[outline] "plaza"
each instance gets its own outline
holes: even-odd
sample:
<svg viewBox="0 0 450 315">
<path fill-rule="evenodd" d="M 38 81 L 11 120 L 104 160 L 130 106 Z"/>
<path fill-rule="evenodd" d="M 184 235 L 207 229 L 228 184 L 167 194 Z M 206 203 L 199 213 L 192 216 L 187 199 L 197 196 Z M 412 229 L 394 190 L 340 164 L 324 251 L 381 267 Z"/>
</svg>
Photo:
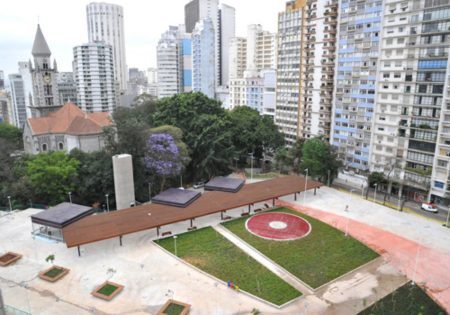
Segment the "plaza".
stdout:
<svg viewBox="0 0 450 315">
<path fill-rule="evenodd" d="M 447 229 L 438 224 L 387 208 L 327 187 L 321 187 L 315 196 L 312 190 L 296 199 L 293 195 L 280 198 L 275 202 L 281 206 L 286 206 L 350 235 L 378 253 L 379 257 L 313 290 L 301 286 L 297 279 L 266 260 L 266 256 L 250 247 L 245 252 L 303 294 L 282 308 L 277 308 L 262 300 L 229 288 L 222 281 L 198 269 L 160 248 L 153 241 L 158 238 L 156 229 L 145 230 L 124 236 L 120 245 L 116 238 L 108 239 L 81 246 L 81 258 L 75 249 L 69 249 L 62 243 L 31 235 L 30 216 L 41 211 L 33 209 L 2 216 L 0 221 L 3 237 L 0 247 L 0 253 L 11 251 L 24 255 L 19 261 L 0 270 L 0 283 L 5 304 L 32 314 L 89 314 L 95 312 L 105 314 L 155 314 L 168 299 L 186 302 L 192 305 L 190 314 L 249 314 L 255 308 L 263 314 L 356 314 L 406 283 L 410 279 L 427 288 L 429 294 L 445 308 L 450 308 L 450 294 L 447 289 L 450 283 L 450 276 L 445 272 L 450 260 L 450 235 Z M 70 268 L 70 272 L 62 280 L 55 283 L 48 283 L 37 278 L 39 272 L 49 267 L 44 258 L 51 254 L 55 255 L 57 265 Z M 123 291 L 113 300 L 108 302 L 97 299 L 90 294 L 94 288 L 108 279 L 124 286 Z M 198 229 L 209 227 L 217 228 L 222 221 L 217 213 L 196 218 L 195 223 Z M 188 221 L 165 226 L 163 230 L 169 230 L 174 234 L 187 233 Z M 227 215 L 239 220 L 243 211 L 249 211 L 246 205 L 227 211 Z M 253 209 L 262 208 L 266 202 L 255 203 Z"/>
</svg>

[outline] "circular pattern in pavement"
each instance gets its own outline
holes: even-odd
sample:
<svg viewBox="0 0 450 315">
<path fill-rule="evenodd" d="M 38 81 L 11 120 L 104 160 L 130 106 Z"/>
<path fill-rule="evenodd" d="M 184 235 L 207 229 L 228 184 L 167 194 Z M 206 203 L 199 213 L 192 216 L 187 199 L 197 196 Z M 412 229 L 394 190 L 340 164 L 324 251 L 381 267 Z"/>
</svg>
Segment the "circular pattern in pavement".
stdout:
<svg viewBox="0 0 450 315">
<path fill-rule="evenodd" d="M 309 234 L 311 230 L 311 226 L 308 221 L 298 216 L 286 213 L 276 212 L 272 212 L 270 213 L 264 213 L 253 216 L 246 221 L 246 228 L 251 233 L 262 238 L 273 240 L 295 240 L 304 237 Z"/>
</svg>

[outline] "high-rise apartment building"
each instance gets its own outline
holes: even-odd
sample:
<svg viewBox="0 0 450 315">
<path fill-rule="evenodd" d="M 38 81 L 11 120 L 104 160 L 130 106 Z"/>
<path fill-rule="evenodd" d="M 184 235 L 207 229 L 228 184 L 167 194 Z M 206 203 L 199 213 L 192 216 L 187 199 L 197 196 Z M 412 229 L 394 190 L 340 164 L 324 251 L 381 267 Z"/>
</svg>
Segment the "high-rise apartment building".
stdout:
<svg viewBox="0 0 450 315">
<path fill-rule="evenodd" d="M 186 93 L 192 91 L 192 74 L 193 76 L 192 69 L 192 43 L 191 34 L 184 33 L 179 35 L 181 35 L 178 42 L 179 58 L 179 68 L 180 86 L 181 84 L 180 91 Z"/>
<path fill-rule="evenodd" d="M 285 11 L 279 14 L 278 27 L 277 66 L 277 93 L 275 121 L 280 131 L 284 134 L 287 145 L 291 145 L 299 138 L 308 138 L 321 135 L 329 138 L 330 129 L 333 89 L 335 54 L 335 44 L 337 28 L 337 0 L 298 0 L 287 2 Z"/>
<path fill-rule="evenodd" d="M 180 46 L 180 38 L 183 38 L 184 34 L 184 26 L 170 26 L 168 30 L 162 34 L 157 46 L 157 70 L 158 92 L 158 98 L 169 97 L 182 92 L 183 72 L 182 58 L 183 54 L 182 40 Z M 190 67 L 186 64 L 186 68 Z"/>
<path fill-rule="evenodd" d="M 0 90 L 0 123 L 2 123 L 13 124 L 12 117 L 11 99 L 10 94 L 8 91 L 4 90 Z"/>
<path fill-rule="evenodd" d="M 24 87 L 24 83 L 20 74 L 11 74 L 8 76 L 10 85 L 11 92 L 12 106 L 12 116 L 10 120 L 12 124 L 18 128 L 23 128 L 26 122 L 27 118 L 25 96 L 26 98 Z"/>
<path fill-rule="evenodd" d="M 242 37 L 235 37 L 230 40 L 230 46 L 228 51 L 229 57 L 229 74 L 230 80 L 237 78 L 242 78 L 247 66 L 246 58 L 247 52 L 247 39 Z"/>
<path fill-rule="evenodd" d="M 24 85 L 25 100 L 26 106 L 27 118 L 31 118 L 32 116 L 32 110 L 34 102 L 34 94 L 33 78 L 31 73 L 32 65 L 31 61 L 26 62 L 22 61 L 23 62 L 18 62 L 18 73 L 21 75 Z M 56 73 L 57 77 L 58 73 Z"/>
<path fill-rule="evenodd" d="M 77 95 L 78 105 L 84 112 L 108 112 L 112 113 L 116 107 L 118 96 L 116 90 L 116 83 L 114 73 L 114 66 L 113 49 L 111 45 L 103 42 L 97 42 L 74 47 L 73 51 L 74 55 L 73 69 L 77 88 Z"/>
<path fill-rule="evenodd" d="M 196 24 L 195 28 L 192 34 L 192 73 L 193 81 L 192 83 L 193 91 L 197 92 L 201 92 L 211 98 L 215 98 L 215 48 L 214 27 L 212 22 L 209 18 L 205 20 L 202 20 Z"/>
<path fill-rule="evenodd" d="M 339 39 L 337 53 L 337 70 L 331 143 L 337 147 L 338 155 L 346 167 L 358 171 L 369 171 L 369 157 L 372 132 L 373 114 L 375 107 L 375 97 L 380 38 L 381 32 L 382 1 L 376 0 L 371 0 L 360 3 L 344 0 L 341 4 L 339 19 Z"/>
<path fill-rule="evenodd" d="M 386 0 L 382 12 L 381 47 L 378 60 L 379 65 L 375 87 L 376 93 L 373 120 L 370 162 L 370 170 L 383 172 L 393 181 L 397 183 L 396 192 L 407 194 L 410 197 L 430 198 L 433 202 L 449 204 L 450 187 L 448 182 L 450 159 L 450 103 L 448 95 L 449 84 L 450 8 L 448 1 L 427 0 L 423 1 L 392 1 Z"/>
<path fill-rule="evenodd" d="M 247 65 L 246 70 L 256 72 L 265 69 L 276 69 L 276 35 L 267 31 L 263 31 L 261 24 L 253 24 L 248 26 L 247 33 L 247 52 L 246 61 Z"/>
<path fill-rule="evenodd" d="M 193 33 L 196 23 L 204 19 L 211 19 L 215 30 L 218 30 L 217 25 L 218 21 L 219 1 L 217 0 L 193 0 L 185 5 L 185 25 L 187 33 Z"/>
<path fill-rule="evenodd" d="M 57 68 L 56 61 L 53 62 L 53 68 L 51 65 L 51 52 L 41 30 L 40 25 L 38 25 L 32 49 L 32 53 L 34 60 L 34 68 L 29 69 L 31 75 L 33 87 L 33 103 L 31 109 L 31 113 L 33 117 L 40 116 L 45 116 L 49 113 L 60 108 L 59 93 L 57 87 Z"/>
<path fill-rule="evenodd" d="M 124 21 L 124 14 L 122 6 L 101 2 L 94 2 L 87 5 L 86 9 L 88 29 L 88 37 L 89 43 L 104 42 L 112 46 L 113 51 L 115 80 L 119 83 L 119 93 L 123 94 L 127 86 L 127 70 L 125 44 Z"/>
<path fill-rule="evenodd" d="M 4 90 L 5 88 L 4 72 L 1 69 L 0 71 L 0 90 Z"/>
<path fill-rule="evenodd" d="M 59 97 L 63 105 L 64 104 L 69 103 L 73 103 L 77 104 L 78 103 L 77 98 L 77 86 L 75 81 L 74 74 L 73 72 L 62 72 L 58 73 L 57 81 L 59 94 Z"/>
</svg>

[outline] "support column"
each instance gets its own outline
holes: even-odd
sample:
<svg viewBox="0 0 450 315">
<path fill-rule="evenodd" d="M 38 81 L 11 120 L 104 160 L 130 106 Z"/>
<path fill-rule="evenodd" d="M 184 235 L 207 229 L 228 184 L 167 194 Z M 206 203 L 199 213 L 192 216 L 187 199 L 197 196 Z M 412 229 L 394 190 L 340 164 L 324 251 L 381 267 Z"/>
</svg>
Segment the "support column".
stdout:
<svg viewBox="0 0 450 315">
<path fill-rule="evenodd" d="M 120 246 L 122 246 L 122 236 L 119 236 Z"/>
<path fill-rule="evenodd" d="M 248 208 L 248 212 L 250 215 L 251 210 L 251 206 L 249 203 Z"/>
<path fill-rule="evenodd" d="M 297 201 L 297 193 L 294 193 L 294 201 Z"/>
<path fill-rule="evenodd" d="M 160 233 L 160 227 L 155 228 L 157 229 L 157 236 L 159 239 Z"/>
<path fill-rule="evenodd" d="M 193 220 L 195 219 L 190 219 L 190 226 L 192 229 L 193 225 Z"/>
<path fill-rule="evenodd" d="M 78 256 L 81 257 L 80 248 L 79 244 L 77 247 L 78 252 Z"/>
<path fill-rule="evenodd" d="M 314 188 L 314 195 L 316 195 L 316 192 L 317 188 Z"/>
<path fill-rule="evenodd" d="M 224 211 L 221 211 L 221 220 L 224 220 Z"/>
<path fill-rule="evenodd" d="M 272 199 L 273 202 L 272 203 L 274 208 L 275 204 L 275 198 Z"/>
</svg>

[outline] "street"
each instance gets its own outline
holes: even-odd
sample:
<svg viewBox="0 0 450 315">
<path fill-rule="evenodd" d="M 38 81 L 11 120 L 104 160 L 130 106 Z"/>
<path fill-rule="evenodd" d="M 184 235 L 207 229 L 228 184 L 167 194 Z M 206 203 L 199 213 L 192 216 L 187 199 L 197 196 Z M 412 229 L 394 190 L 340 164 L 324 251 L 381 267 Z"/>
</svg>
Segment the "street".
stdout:
<svg viewBox="0 0 450 315">
<path fill-rule="evenodd" d="M 415 214 L 429 219 L 436 220 L 443 224 L 447 223 L 446 222 L 448 213 L 448 209 L 439 208 L 439 213 L 433 213 L 421 210 L 421 204 L 410 200 L 405 202 L 403 207 L 403 211 L 408 212 L 415 213 Z M 361 198 L 361 187 L 357 188 L 353 186 L 340 182 L 334 181 L 332 187 L 340 190 L 344 190 L 348 192 L 352 191 L 353 194 L 358 194 Z M 397 209 L 399 208 L 399 200 L 397 196 L 391 196 L 386 196 L 386 206 Z M 384 192 L 377 191 L 376 197 L 377 203 L 383 204 L 384 200 Z M 371 187 L 368 196 L 368 200 L 373 201 L 375 191 Z M 364 189 L 364 199 L 366 192 Z"/>
</svg>

